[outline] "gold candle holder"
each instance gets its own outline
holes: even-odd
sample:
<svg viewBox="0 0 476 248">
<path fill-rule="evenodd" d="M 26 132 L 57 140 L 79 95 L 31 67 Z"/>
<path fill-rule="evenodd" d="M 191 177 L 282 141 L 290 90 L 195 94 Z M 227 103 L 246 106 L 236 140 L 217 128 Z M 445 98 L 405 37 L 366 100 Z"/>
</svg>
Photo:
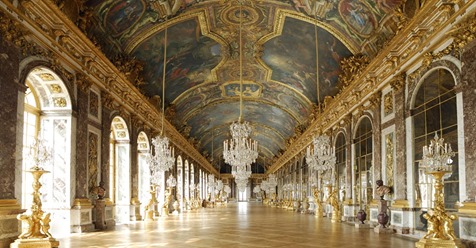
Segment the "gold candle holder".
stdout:
<svg viewBox="0 0 476 248">
<path fill-rule="evenodd" d="M 38 190 L 43 186 L 39 181 L 42 175 L 50 172 L 38 167 L 34 167 L 25 172 L 31 173 L 33 177 L 33 181 L 32 185 L 33 189 L 33 201 L 27 214 L 18 214 L 17 219 L 22 221 L 26 224 L 18 238 L 10 247 L 14 248 L 23 247 L 59 247 L 59 242 L 53 238 L 49 231 L 50 227 L 50 213 L 45 213 L 42 209 L 41 194 Z"/>
<path fill-rule="evenodd" d="M 327 203 L 331 205 L 332 209 L 332 217 L 331 222 L 341 222 L 341 210 L 340 205 L 338 199 L 338 194 L 337 189 L 333 189 L 332 185 L 330 184 L 326 185 L 326 186 L 328 190 L 329 194 L 327 199 Z"/>
<path fill-rule="evenodd" d="M 443 247 L 465 247 L 455 235 L 453 225 L 453 221 L 457 219 L 457 216 L 453 214 L 450 215 L 446 213 L 444 202 L 444 196 L 443 185 L 444 187 L 443 176 L 446 174 L 451 172 L 449 171 L 427 171 L 426 173 L 431 175 L 435 178 L 434 189 L 435 190 L 434 197 L 434 208 L 431 214 L 426 213 L 422 216 L 428 221 L 428 229 L 426 235 L 416 243 L 416 248 Z"/>
<path fill-rule="evenodd" d="M 157 189 L 158 185 L 152 184 L 150 187 L 150 192 L 151 198 L 145 208 L 146 216 L 146 220 L 148 221 L 152 221 L 156 220 L 153 218 L 156 216 L 158 216 L 158 214 L 156 210 L 156 206 L 158 202 L 156 196 Z"/>
<path fill-rule="evenodd" d="M 318 218 L 322 218 L 323 216 L 323 208 L 321 200 L 321 191 L 316 188 L 318 187 L 313 187 L 313 193 L 315 205 L 315 217 Z"/>
</svg>

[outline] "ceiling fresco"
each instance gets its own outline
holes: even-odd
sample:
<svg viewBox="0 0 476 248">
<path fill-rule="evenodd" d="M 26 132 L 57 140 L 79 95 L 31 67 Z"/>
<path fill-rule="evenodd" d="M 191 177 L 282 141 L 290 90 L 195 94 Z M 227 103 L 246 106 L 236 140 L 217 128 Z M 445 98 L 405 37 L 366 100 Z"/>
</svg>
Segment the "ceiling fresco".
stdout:
<svg viewBox="0 0 476 248">
<path fill-rule="evenodd" d="M 165 31 L 167 30 L 165 105 L 168 120 L 204 155 L 214 162 L 217 168 L 224 166 L 222 161 L 223 141 L 230 138 L 229 125 L 238 120 L 240 95 L 243 95 L 243 118 L 253 126 L 251 137 L 259 142 L 259 157 L 257 166 L 271 165 L 273 160 L 282 154 L 292 139 L 301 133 L 309 125 L 318 103 L 337 94 L 341 86 L 338 80 L 341 60 L 360 53 L 369 54 L 378 50 L 378 44 L 369 41 L 377 41 L 393 32 L 390 23 L 397 7 L 401 5 L 404 0 L 340 0 L 315 1 L 307 0 L 284 0 L 242 1 L 230 0 L 89 0 L 85 5 L 94 10 L 93 23 L 88 30 L 88 35 L 113 62 L 118 57 L 139 61 L 143 66 L 141 73 L 142 81 L 135 86 L 149 99 L 160 99 L 163 91 L 162 82 Z M 241 36 L 243 88 L 240 92 L 240 19 L 243 23 Z"/>
<path fill-rule="evenodd" d="M 291 87 L 302 94 L 312 102 L 317 102 L 317 93 L 316 72 L 318 72 L 320 96 L 320 99 L 327 95 L 335 95 L 337 92 L 337 80 L 340 69 L 340 59 L 353 55 L 339 40 L 326 31 L 311 24 L 291 18 L 286 18 L 282 33 L 277 37 L 264 44 L 264 55 L 262 58 L 265 64 L 269 66 L 272 71 L 272 80 L 284 82 Z M 319 67 L 316 69 L 316 44 L 319 50 L 317 50 Z"/>
<path fill-rule="evenodd" d="M 201 35 L 195 18 L 177 24 L 167 29 L 167 49 L 166 76 L 166 100 L 169 104 L 182 93 L 192 87 L 210 80 L 211 70 L 216 67 L 222 58 L 220 55 L 221 46 L 219 44 L 208 37 Z M 162 83 L 165 30 L 144 40 L 132 53 L 134 57 L 142 61 L 146 61 L 143 75 L 146 82 L 144 89 L 148 95 L 162 95 Z"/>
</svg>

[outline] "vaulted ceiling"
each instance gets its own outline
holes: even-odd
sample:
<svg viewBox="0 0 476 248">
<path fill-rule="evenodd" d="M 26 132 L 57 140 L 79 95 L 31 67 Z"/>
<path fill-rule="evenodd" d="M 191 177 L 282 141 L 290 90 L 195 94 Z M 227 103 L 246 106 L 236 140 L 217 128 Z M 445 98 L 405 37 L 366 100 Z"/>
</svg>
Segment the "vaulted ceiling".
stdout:
<svg viewBox="0 0 476 248">
<path fill-rule="evenodd" d="M 127 71 L 143 94 L 161 110 L 164 45 L 164 36 L 167 29 L 165 105 L 168 120 L 205 156 L 209 158 L 217 168 L 224 167 L 222 156 L 224 140 L 230 138 L 229 125 L 239 118 L 240 81 L 239 31 L 241 15 L 242 27 L 243 84 L 243 119 L 251 124 L 253 131 L 250 137 L 259 142 L 259 156 L 256 167 L 266 169 L 286 148 L 292 139 L 306 129 L 316 112 L 318 102 L 323 102 L 326 96 L 335 96 L 341 87 L 339 79 L 341 60 L 360 53 L 372 56 L 397 29 L 395 18 L 399 11 L 406 10 L 401 0 L 378 0 L 374 1 L 354 0 L 279 0 L 241 0 L 200 1 L 190 0 L 90 0 L 86 4 L 92 11 L 92 22 L 87 26 L 89 36 L 118 67 Z"/>
</svg>

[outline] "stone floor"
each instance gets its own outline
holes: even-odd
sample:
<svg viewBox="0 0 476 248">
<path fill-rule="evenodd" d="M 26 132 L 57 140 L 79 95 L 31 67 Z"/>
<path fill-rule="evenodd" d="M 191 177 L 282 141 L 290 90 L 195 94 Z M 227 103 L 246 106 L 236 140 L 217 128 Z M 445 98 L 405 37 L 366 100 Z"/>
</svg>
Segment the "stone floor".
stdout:
<svg viewBox="0 0 476 248">
<path fill-rule="evenodd" d="M 357 229 L 350 225 L 339 223 L 331 223 L 329 219 L 316 219 L 311 215 L 295 213 L 278 208 L 266 207 L 258 203 L 234 203 L 225 207 L 210 209 L 202 209 L 185 213 L 178 216 L 170 216 L 154 222 L 132 222 L 128 224 L 117 226 L 115 231 L 110 231 L 81 234 L 74 234 L 69 237 L 60 239 L 60 247 L 90 247 L 94 248 L 111 247 L 185 247 L 189 248 L 200 247 L 287 247 L 291 248 L 300 247 L 394 247 L 414 247 L 415 242 L 399 238 L 393 234 L 377 234 L 371 229 Z"/>
</svg>

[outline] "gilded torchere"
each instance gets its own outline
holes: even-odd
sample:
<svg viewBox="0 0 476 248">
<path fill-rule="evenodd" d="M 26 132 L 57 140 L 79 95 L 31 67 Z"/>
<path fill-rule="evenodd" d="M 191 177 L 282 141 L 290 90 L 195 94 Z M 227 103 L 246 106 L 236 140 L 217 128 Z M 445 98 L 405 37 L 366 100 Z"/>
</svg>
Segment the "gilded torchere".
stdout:
<svg viewBox="0 0 476 248">
<path fill-rule="evenodd" d="M 323 216 L 323 209 L 321 201 L 321 192 L 317 187 L 313 187 L 313 193 L 315 204 L 315 217 L 318 218 L 322 218 Z"/>
<path fill-rule="evenodd" d="M 150 187 L 150 192 L 151 198 L 145 208 L 146 216 L 146 220 L 151 221 L 155 220 L 154 217 L 157 216 L 158 216 L 158 212 L 156 211 L 156 207 L 158 203 L 156 195 L 158 191 L 158 188 L 160 192 L 160 186 L 158 185 L 152 184 Z"/>
<path fill-rule="evenodd" d="M 341 222 L 341 210 L 340 205 L 338 199 L 338 193 L 337 189 L 333 189 L 332 185 L 328 184 L 326 186 L 328 190 L 329 194 L 327 199 L 327 203 L 329 203 L 332 207 L 332 217 L 331 221 L 334 222 Z"/>
<path fill-rule="evenodd" d="M 31 173 L 33 177 L 33 194 L 32 192 L 33 200 L 28 214 L 19 214 L 16 219 L 23 221 L 25 225 L 17 240 L 11 244 L 10 248 L 33 247 L 58 247 L 60 242 L 54 239 L 49 231 L 50 227 L 50 213 L 45 213 L 42 209 L 42 203 L 40 198 L 41 194 L 39 191 L 42 185 L 39 181 L 42 175 L 50 172 L 36 166 L 25 172 Z"/>
<path fill-rule="evenodd" d="M 435 138 L 431 142 L 429 146 L 423 147 L 423 159 L 421 165 L 422 168 L 424 168 L 426 173 L 433 176 L 434 180 L 434 205 L 432 210 L 422 216 L 428 221 L 427 234 L 416 243 L 416 248 L 439 247 L 465 247 L 455 235 L 453 225 L 453 221 L 457 219 L 456 215 L 446 213 L 444 202 L 444 187 L 443 176 L 452 172 L 451 159 L 455 154 L 452 150 L 450 145 L 444 143 L 444 139 L 435 134 Z"/>
</svg>

